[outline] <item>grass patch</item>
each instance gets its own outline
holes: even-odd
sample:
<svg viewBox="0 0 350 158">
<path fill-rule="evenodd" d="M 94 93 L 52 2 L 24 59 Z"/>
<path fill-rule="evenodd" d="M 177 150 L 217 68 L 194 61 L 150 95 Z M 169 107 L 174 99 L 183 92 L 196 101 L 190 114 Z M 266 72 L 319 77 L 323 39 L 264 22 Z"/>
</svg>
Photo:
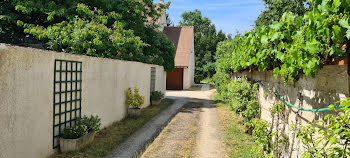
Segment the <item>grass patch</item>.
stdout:
<svg viewBox="0 0 350 158">
<path fill-rule="evenodd" d="M 221 125 L 224 132 L 224 137 L 223 135 L 225 145 L 228 156 L 232 158 L 249 158 L 262 157 L 257 150 L 258 148 L 251 135 L 245 133 L 246 129 L 244 125 L 243 124 L 243 120 L 236 114 L 232 111 L 229 110 L 229 106 L 226 105 L 221 103 L 218 103 L 218 109 Z"/>
<path fill-rule="evenodd" d="M 175 102 L 171 99 L 164 99 L 159 105 L 155 105 L 147 107 L 148 108 L 143 109 L 142 113 L 139 117 L 135 119 L 131 118 L 125 118 L 124 120 L 115 123 L 109 127 L 102 130 L 96 134 L 94 142 L 86 147 L 78 151 L 71 152 L 63 154 L 57 154 L 51 157 L 54 158 L 65 158 L 69 157 L 80 158 L 86 157 L 91 158 L 100 157 L 104 156 L 117 146 L 123 142 L 131 135 L 139 129 L 154 117 L 162 111 L 166 109 Z"/>
</svg>

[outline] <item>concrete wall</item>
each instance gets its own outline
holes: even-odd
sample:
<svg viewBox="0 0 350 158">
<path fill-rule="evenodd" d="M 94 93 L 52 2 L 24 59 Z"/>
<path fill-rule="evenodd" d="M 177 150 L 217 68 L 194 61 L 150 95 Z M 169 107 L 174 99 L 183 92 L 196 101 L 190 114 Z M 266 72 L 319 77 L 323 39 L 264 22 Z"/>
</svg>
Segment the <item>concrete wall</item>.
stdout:
<svg viewBox="0 0 350 158">
<path fill-rule="evenodd" d="M 316 76 L 315 78 L 303 76 L 293 85 L 284 86 L 283 80 L 281 78 L 275 79 L 273 76 L 271 71 L 265 72 L 253 72 L 253 80 L 261 80 L 263 84 L 272 89 L 279 92 L 286 100 L 295 105 L 307 109 L 314 109 L 325 108 L 329 105 L 341 100 L 345 100 L 349 95 L 349 88 L 347 74 L 347 65 L 330 65 L 324 67 Z M 283 149 L 281 154 L 285 157 L 296 157 L 304 151 L 303 145 L 295 138 L 295 136 L 291 130 L 291 125 L 305 125 L 309 122 L 321 119 L 331 112 L 311 112 L 299 111 L 286 105 L 286 112 L 281 115 L 271 115 L 270 109 L 277 103 L 280 101 L 274 95 L 270 94 L 267 97 L 268 92 L 260 86 L 259 90 L 257 95 L 261 109 L 260 117 L 273 125 L 272 129 L 280 129 L 280 131 L 284 131 L 284 135 L 289 138 L 289 145 Z M 250 79 L 252 75 L 249 71 L 244 73 L 235 73 L 235 76 L 246 76 Z"/>
<path fill-rule="evenodd" d="M 166 74 L 162 66 L 153 65 L 136 62 L 107 59 L 61 53 L 30 48 L 18 47 L 2 44 L 0 44 L 0 151 L 0 158 L 34 158 L 47 157 L 57 151 L 52 149 L 53 133 L 53 105 L 54 63 L 55 59 L 62 59 L 80 61 L 82 62 L 82 115 L 88 115 L 92 114 L 101 116 L 102 126 L 105 127 L 124 118 L 126 114 L 125 97 L 124 90 L 130 87 L 139 87 L 141 95 L 145 96 L 145 107 L 149 105 L 150 91 L 150 77 L 151 67 L 156 67 L 157 74 L 155 90 L 165 92 Z"/>
</svg>

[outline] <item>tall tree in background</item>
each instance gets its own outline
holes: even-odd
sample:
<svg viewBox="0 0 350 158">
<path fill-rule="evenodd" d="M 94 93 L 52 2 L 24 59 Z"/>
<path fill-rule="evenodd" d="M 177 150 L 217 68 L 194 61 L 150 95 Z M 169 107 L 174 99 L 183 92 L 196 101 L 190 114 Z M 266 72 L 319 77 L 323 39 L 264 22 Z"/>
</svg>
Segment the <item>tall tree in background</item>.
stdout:
<svg viewBox="0 0 350 158">
<path fill-rule="evenodd" d="M 262 0 L 265 4 L 265 8 L 266 8 L 259 16 L 255 22 L 255 25 L 258 26 L 264 25 L 268 25 L 272 24 L 273 21 L 277 21 L 282 17 L 283 13 L 287 12 L 291 12 L 297 15 L 304 15 L 304 13 L 308 11 L 312 8 L 312 4 L 311 6 L 307 1 L 309 0 Z"/>
<path fill-rule="evenodd" d="M 222 41 L 226 40 L 226 36 L 221 30 L 217 32 L 214 24 L 212 24 L 210 19 L 202 16 L 201 11 L 197 10 L 186 12 L 181 15 L 182 19 L 179 23 L 180 26 L 194 26 L 194 39 L 195 47 L 194 45 L 195 53 L 195 82 L 198 83 L 204 79 L 210 77 L 215 74 L 215 65 L 214 67 L 215 60 L 216 48 L 218 43 Z"/>
</svg>

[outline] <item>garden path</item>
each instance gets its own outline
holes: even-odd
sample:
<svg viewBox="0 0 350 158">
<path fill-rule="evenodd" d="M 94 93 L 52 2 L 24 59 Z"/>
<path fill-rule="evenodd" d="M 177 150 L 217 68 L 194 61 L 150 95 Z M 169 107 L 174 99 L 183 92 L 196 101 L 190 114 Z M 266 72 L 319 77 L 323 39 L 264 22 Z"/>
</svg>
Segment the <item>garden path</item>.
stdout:
<svg viewBox="0 0 350 158">
<path fill-rule="evenodd" d="M 142 156 L 142 158 L 153 158 L 160 157 L 164 158 L 185 157 L 212 158 L 221 158 L 226 156 L 224 147 L 221 136 L 222 137 L 218 114 L 215 103 L 211 100 L 214 90 L 210 90 L 209 85 L 197 86 L 197 88 L 191 91 L 168 91 L 166 95 L 174 99 L 185 98 L 188 102 L 164 129 L 151 145 L 148 148 Z"/>
</svg>

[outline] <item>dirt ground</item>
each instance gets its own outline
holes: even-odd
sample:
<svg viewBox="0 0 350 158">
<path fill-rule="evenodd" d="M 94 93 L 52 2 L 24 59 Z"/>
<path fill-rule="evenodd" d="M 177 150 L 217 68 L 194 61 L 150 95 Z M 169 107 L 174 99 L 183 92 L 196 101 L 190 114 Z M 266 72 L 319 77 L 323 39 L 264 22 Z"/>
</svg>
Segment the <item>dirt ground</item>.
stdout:
<svg viewBox="0 0 350 158">
<path fill-rule="evenodd" d="M 218 114 L 215 103 L 210 99 L 214 91 L 210 90 L 208 86 L 203 86 L 192 91 L 168 91 L 167 96 L 173 99 L 179 99 L 187 102 L 183 108 L 162 131 L 152 144 L 151 143 L 141 157 L 144 158 L 154 158 L 158 157 L 167 158 L 188 157 L 201 158 L 221 158 L 226 157 L 225 148 L 222 142 L 222 137 Z"/>
<path fill-rule="evenodd" d="M 192 151 L 190 150 L 194 147 L 196 139 L 195 135 L 198 130 L 200 110 L 201 104 L 194 102 L 190 102 L 186 104 L 181 110 L 172 120 L 168 125 L 148 148 L 142 156 L 142 158 L 160 158 L 160 157 L 164 158 L 187 157 L 191 157 Z"/>
</svg>

